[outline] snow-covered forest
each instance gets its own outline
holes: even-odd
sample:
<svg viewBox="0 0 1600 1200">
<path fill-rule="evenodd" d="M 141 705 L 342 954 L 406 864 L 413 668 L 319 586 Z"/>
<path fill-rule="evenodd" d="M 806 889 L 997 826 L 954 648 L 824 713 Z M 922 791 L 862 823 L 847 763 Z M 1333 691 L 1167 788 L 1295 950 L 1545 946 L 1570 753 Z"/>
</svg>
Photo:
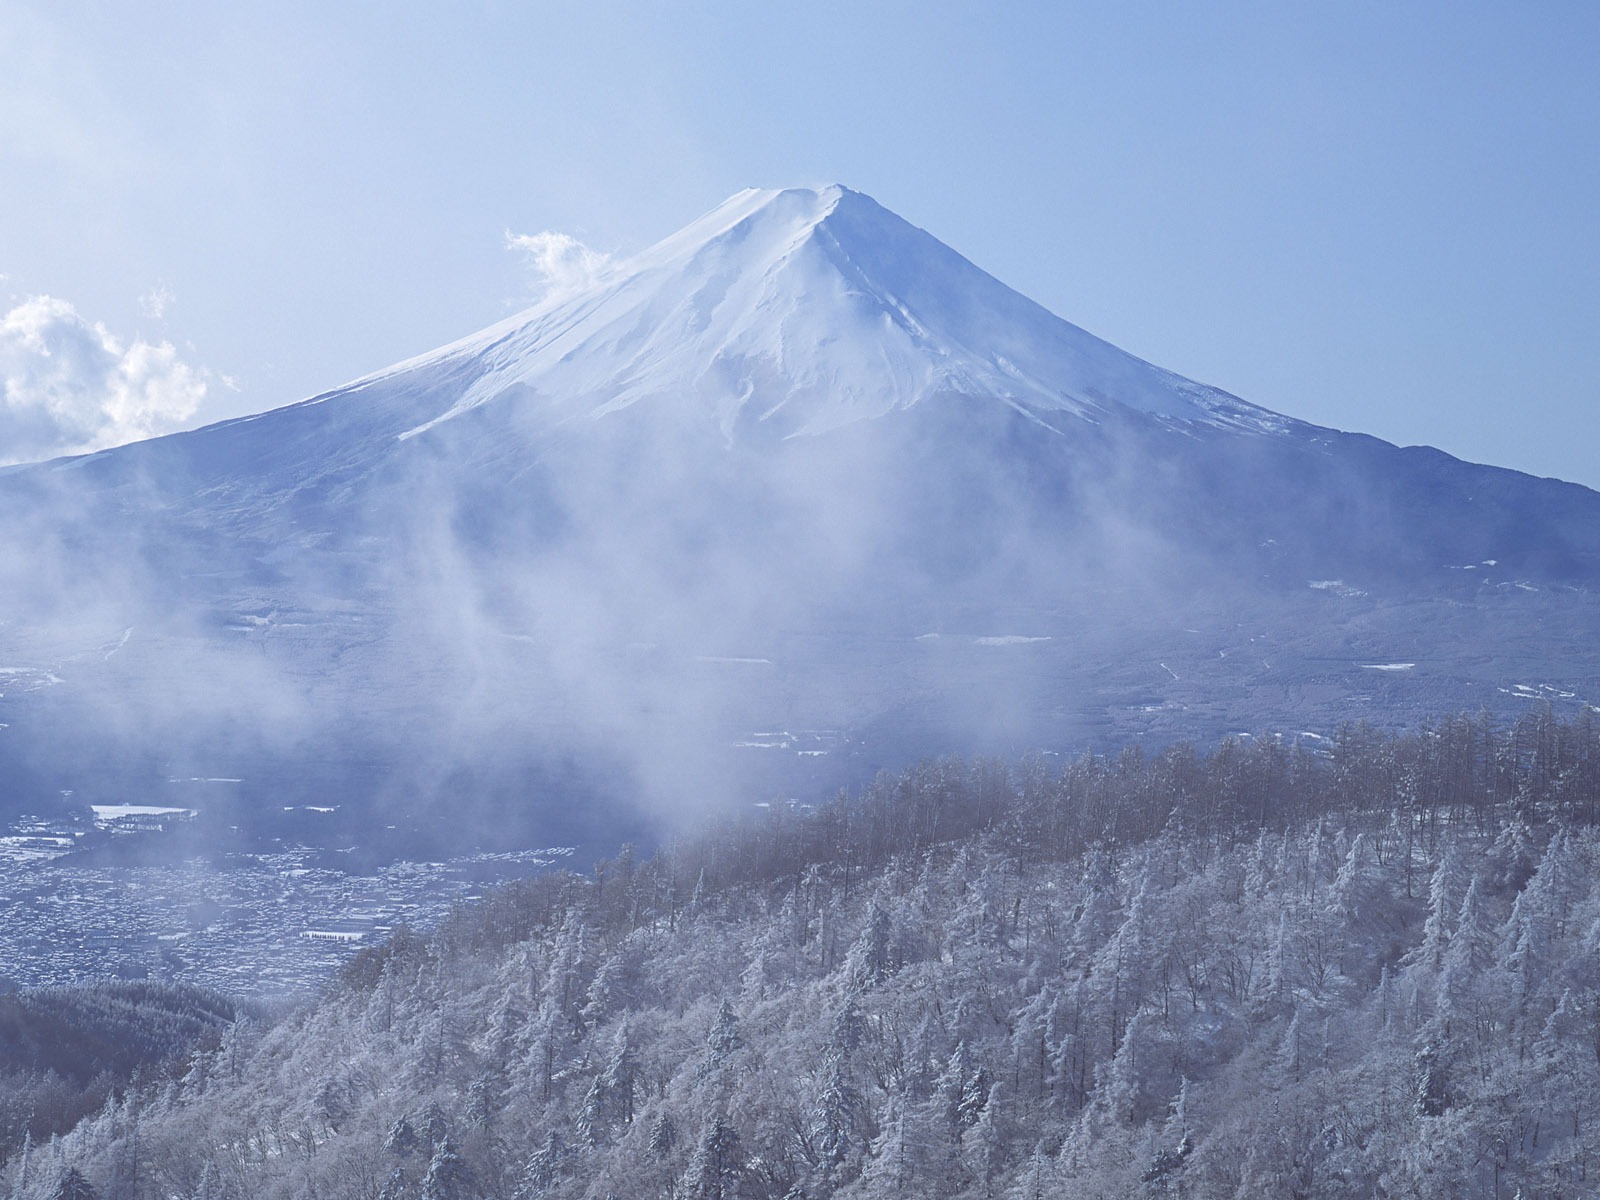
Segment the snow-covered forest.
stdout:
<svg viewBox="0 0 1600 1200">
<path fill-rule="evenodd" d="M 1330 740 L 1231 739 L 1207 755 L 1183 745 L 1152 755 L 922 765 L 813 811 L 772 806 L 644 857 L 626 849 L 587 876 L 553 874 L 502 889 L 425 936 L 404 931 L 357 958 L 320 1001 L 272 1022 L 244 1017 L 170 1067 L 131 1083 L 68 1134 L 27 1144 L 6 1162 L 0 1184 L 17 1198 L 444 1198 L 1127 1197 L 1575 1197 L 1600 1184 L 1600 730 L 1589 713 L 1568 724 L 1542 709 L 1507 728 L 1463 716 L 1400 737 L 1352 726 Z"/>
</svg>

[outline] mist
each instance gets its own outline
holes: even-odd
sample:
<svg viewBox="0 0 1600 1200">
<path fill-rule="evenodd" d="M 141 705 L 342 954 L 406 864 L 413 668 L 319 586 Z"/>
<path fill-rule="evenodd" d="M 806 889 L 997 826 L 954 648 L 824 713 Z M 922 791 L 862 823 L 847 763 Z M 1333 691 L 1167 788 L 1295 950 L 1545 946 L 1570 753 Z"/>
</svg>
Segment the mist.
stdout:
<svg viewBox="0 0 1600 1200">
<path fill-rule="evenodd" d="M 1515 711 L 1518 683 L 1582 705 L 1600 571 L 1600 495 L 1302 424 L 1150 367 L 1059 321 L 864 198 L 835 190 L 740 196 L 672 240 L 475 338 L 286 409 L 88 456 L 1 471 L 0 756 L 13 811 L 100 796 L 145 802 L 173 797 L 193 780 L 230 779 L 210 828 L 245 837 L 283 834 L 285 808 L 334 807 L 322 837 L 405 852 L 662 839 L 707 813 L 780 800 L 808 803 L 928 756 L 1064 753 L 1260 732 L 1328 732 L 1347 719 L 1401 724 L 1460 707 Z M 1517 631 L 1541 629 L 1535 658 Z"/>
</svg>

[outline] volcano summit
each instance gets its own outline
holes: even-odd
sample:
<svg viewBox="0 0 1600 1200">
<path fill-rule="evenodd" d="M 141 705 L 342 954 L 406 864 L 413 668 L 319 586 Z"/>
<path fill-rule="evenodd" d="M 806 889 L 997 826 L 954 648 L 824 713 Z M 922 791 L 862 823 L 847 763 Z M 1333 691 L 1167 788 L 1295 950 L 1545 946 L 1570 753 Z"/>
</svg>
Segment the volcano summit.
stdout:
<svg viewBox="0 0 1600 1200">
<path fill-rule="evenodd" d="M 743 192 L 653 248 L 491 329 L 296 405 L 114 450 L 0 472 L 4 535 L 0 761 L 18 805 L 60 794 L 168 800 L 184 780 L 239 780 L 229 804 L 242 821 L 332 798 L 353 823 L 383 820 L 474 843 L 598 836 L 684 806 L 816 794 L 910 759 L 952 751 L 1016 754 L 1267 730 L 1326 734 L 1352 718 L 1394 725 L 1464 707 L 1514 715 L 1533 700 L 1573 709 L 1599 700 L 1600 493 L 1302 423 L 1150 365 L 1054 316 L 858 192 L 829 188 Z"/>
</svg>

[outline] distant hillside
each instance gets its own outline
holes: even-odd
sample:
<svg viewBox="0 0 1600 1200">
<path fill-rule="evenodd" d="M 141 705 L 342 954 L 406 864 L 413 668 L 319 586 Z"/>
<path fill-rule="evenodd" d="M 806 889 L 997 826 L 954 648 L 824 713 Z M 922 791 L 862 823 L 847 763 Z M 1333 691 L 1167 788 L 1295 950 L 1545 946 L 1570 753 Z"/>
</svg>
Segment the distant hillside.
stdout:
<svg viewBox="0 0 1600 1200">
<path fill-rule="evenodd" d="M 72 1128 L 83 1117 L 102 1108 L 134 1083 L 153 1084 L 167 1071 L 174 1079 L 184 1074 L 195 1051 L 213 1052 L 223 1029 L 233 1025 L 242 1012 L 228 997 L 203 989 L 171 982 L 95 982 L 81 986 L 23 991 L 0 996 L 0 1156 L 14 1160 L 28 1143 L 37 1145 Z"/>
<path fill-rule="evenodd" d="M 406 933 L 359 957 L 322 1001 L 267 1030 L 236 1028 L 177 1083 L 151 1088 L 61 1140 L 16 1194 L 39 1199 L 72 1167 L 109 1197 L 695 1197 L 716 1198 L 1164 1196 L 1485 1197 L 1581 1195 L 1600 1169 L 1600 1017 L 1600 729 L 1591 717 L 1564 724 L 1542 711 L 1507 729 L 1463 717 L 1399 738 L 1352 726 L 1326 746 L 1232 739 L 1207 757 L 1180 746 L 1157 756 L 927 764 L 810 813 L 773 808 L 642 861 L 626 850 L 588 876 L 553 875 L 503 889 L 426 938 Z"/>
</svg>

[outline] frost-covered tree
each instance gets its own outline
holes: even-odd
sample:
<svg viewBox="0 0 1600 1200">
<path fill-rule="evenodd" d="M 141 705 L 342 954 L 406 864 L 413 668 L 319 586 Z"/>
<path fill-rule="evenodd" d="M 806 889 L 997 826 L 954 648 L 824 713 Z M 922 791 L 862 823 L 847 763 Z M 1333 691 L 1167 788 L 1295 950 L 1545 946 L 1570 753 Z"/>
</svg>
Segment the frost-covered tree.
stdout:
<svg viewBox="0 0 1600 1200">
<path fill-rule="evenodd" d="M 601 1142 L 619 1128 L 633 1122 L 638 1084 L 637 1059 L 629 1040 L 628 1028 L 625 1023 L 617 1027 L 607 1058 L 601 1070 L 594 1078 L 579 1109 L 576 1128 L 590 1142 Z"/>
<path fill-rule="evenodd" d="M 843 1054 L 831 1053 L 825 1061 L 821 1083 L 811 1114 L 811 1140 L 820 1166 L 835 1177 L 854 1173 L 851 1164 L 872 1134 L 866 1101 L 850 1079 Z"/>
<path fill-rule="evenodd" d="M 98 1193 L 76 1167 L 69 1167 L 61 1175 L 49 1195 L 51 1200 L 98 1200 Z"/>
<path fill-rule="evenodd" d="M 383 1150 L 403 1158 L 415 1153 L 421 1147 L 422 1143 L 407 1117 L 402 1115 L 391 1124 L 383 1142 Z"/>
<path fill-rule="evenodd" d="M 702 1077 L 711 1074 L 726 1065 L 729 1060 L 744 1044 L 739 1028 L 739 1019 L 731 1003 L 725 997 L 720 1003 L 705 1040 L 705 1054 L 698 1071 Z"/>
<path fill-rule="evenodd" d="M 1453 840 L 1446 842 L 1430 881 L 1427 916 L 1417 957 L 1420 963 L 1436 971 L 1442 969 L 1445 950 L 1450 940 L 1468 882 L 1468 874 L 1460 844 Z"/>
<path fill-rule="evenodd" d="M 1600 1176 L 1600 1051 L 1600 831 L 1587 821 L 1581 754 L 1600 760 L 1600 732 L 1541 733 L 1548 790 L 1534 782 L 1532 741 L 1508 755 L 1473 722 L 1434 738 L 1351 731 L 1324 756 L 1236 745 L 1224 752 L 1029 763 L 1015 774 L 942 762 L 812 813 L 755 818 L 670 847 L 592 878 L 553 873 L 493 892 L 438 933 L 362 955 L 321 1001 L 226 1031 L 215 1054 L 184 1042 L 172 1067 L 52 1112 L 81 1079 L 11 1076 L 0 1094 L 0 1194 L 43 1200 L 70 1163 L 109 1194 L 232 1200 L 354 1195 L 416 1200 L 444 1147 L 476 1175 L 475 1193 L 526 1200 L 714 1194 L 773 1200 L 801 1188 L 816 1200 L 853 1197 L 1236 1196 L 1583 1196 Z M 456 1031 L 444 1070 L 420 1077 L 446 1012 Z M 699 912 L 683 920 L 681 881 L 703 879 Z M 27 1123 L 60 1135 L 22 1154 Z M 24 1002 L 0 996 L 0 1018 Z"/>
<path fill-rule="evenodd" d="M 551 1192 L 563 1177 L 566 1148 L 559 1134 L 552 1129 L 547 1135 L 543 1144 L 530 1155 L 525 1163 L 514 1194 L 517 1200 L 538 1200 Z"/>
<path fill-rule="evenodd" d="M 732 1200 L 739 1195 L 741 1183 L 746 1173 L 739 1133 L 721 1112 L 717 1112 L 706 1124 L 690 1158 L 682 1183 L 682 1195 L 687 1200 Z"/>
<path fill-rule="evenodd" d="M 478 1200 L 475 1174 L 463 1158 L 449 1137 L 445 1135 L 436 1146 L 427 1171 L 423 1179 L 420 1194 L 421 1200 Z"/>
</svg>

